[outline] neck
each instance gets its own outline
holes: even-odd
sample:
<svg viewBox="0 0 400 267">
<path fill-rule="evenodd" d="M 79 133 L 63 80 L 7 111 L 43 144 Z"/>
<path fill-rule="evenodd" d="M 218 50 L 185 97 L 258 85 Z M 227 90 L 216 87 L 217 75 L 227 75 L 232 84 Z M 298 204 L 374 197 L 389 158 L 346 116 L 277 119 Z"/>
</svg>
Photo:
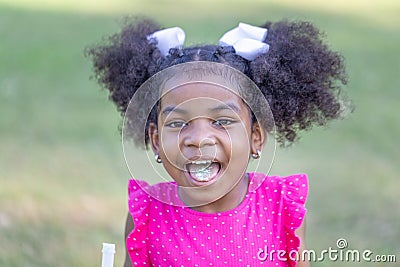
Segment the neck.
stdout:
<svg viewBox="0 0 400 267">
<path fill-rule="evenodd" d="M 215 201 L 208 204 L 202 206 L 192 207 L 192 209 L 202 212 L 207 213 L 216 213 L 231 210 L 235 208 L 242 202 L 246 195 L 248 190 L 249 178 L 247 174 L 234 186 L 234 188 L 224 196 Z"/>
</svg>

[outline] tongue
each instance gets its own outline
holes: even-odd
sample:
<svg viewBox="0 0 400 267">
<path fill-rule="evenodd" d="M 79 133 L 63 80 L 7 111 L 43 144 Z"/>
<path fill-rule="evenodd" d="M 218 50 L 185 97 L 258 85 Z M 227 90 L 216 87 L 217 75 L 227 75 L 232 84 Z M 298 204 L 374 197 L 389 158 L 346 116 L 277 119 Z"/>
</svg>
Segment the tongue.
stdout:
<svg viewBox="0 0 400 267">
<path fill-rule="evenodd" d="M 206 182 L 210 180 L 217 175 L 218 171 L 219 171 L 220 165 L 217 163 L 212 163 L 210 164 L 189 164 L 188 169 L 190 176 L 195 180 L 201 182 Z"/>
</svg>

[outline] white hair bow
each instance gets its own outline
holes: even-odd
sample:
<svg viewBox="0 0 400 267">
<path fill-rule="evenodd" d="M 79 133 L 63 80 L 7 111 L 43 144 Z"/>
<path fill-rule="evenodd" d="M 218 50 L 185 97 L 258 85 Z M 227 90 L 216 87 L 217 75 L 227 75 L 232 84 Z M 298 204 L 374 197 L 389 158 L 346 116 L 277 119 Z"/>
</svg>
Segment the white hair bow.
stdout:
<svg viewBox="0 0 400 267">
<path fill-rule="evenodd" d="M 235 28 L 227 32 L 220 38 L 219 43 L 220 46 L 233 46 L 237 54 L 244 58 L 248 60 L 254 60 L 258 56 L 265 53 L 269 51 L 269 45 L 263 42 L 266 38 L 267 34 L 267 29 L 250 25 L 243 23 L 239 23 L 238 27 Z"/>
<path fill-rule="evenodd" d="M 169 28 L 157 31 L 147 36 L 147 39 L 150 43 L 154 38 L 157 42 L 157 48 L 159 49 L 163 56 L 167 56 L 169 54 L 169 50 L 172 48 L 182 48 L 185 40 L 185 33 L 181 28 L 177 27 L 172 27 L 174 28 Z"/>
<path fill-rule="evenodd" d="M 269 45 L 263 42 L 267 35 L 267 29 L 243 23 L 239 23 L 239 26 L 227 32 L 220 38 L 219 43 L 220 46 L 232 46 L 235 50 L 236 54 L 248 60 L 253 60 L 258 56 L 262 54 L 267 53 L 269 49 Z M 148 40 L 156 39 L 157 43 L 157 47 L 161 52 L 163 56 L 168 56 L 170 48 L 182 48 L 185 40 L 185 33 L 181 28 L 177 27 L 157 31 L 147 37 Z"/>
</svg>

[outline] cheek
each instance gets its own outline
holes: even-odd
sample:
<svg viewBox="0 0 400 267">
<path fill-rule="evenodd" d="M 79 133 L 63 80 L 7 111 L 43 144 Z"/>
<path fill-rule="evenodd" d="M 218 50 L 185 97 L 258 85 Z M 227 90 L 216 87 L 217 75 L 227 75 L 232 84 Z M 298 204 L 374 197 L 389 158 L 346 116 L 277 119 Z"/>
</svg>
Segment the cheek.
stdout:
<svg viewBox="0 0 400 267">
<path fill-rule="evenodd" d="M 228 138 L 230 139 L 229 142 L 231 142 L 233 151 L 241 151 L 245 152 L 245 151 L 250 149 L 251 133 L 251 132 L 248 128 L 250 127 L 245 127 L 245 125 L 241 125 L 240 127 L 237 127 L 231 131 L 228 131 Z"/>
<path fill-rule="evenodd" d="M 241 140 L 235 139 L 238 141 L 234 141 L 232 148 L 231 159 L 229 160 L 236 163 L 234 164 L 238 164 L 241 166 L 247 165 L 249 157 L 250 151 L 250 146 L 248 140 Z"/>
<path fill-rule="evenodd" d="M 231 132 L 230 137 L 230 147 L 225 146 L 227 153 L 229 153 L 227 165 L 225 165 L 225 172 L 224 179 L 221 179 L 221 183 L 223 181 L 225 187 L 231 188 L 239 179 L 241 179 L 246 171 L 248 164 L 250 149 L 249 142 L 249 138 L 246 132 L 241 131 L 239 132 Z"/>
<path fill-rule="evenodd" d="M 176 159 L 176 157 L 180 152 L 178 136 L 178 133 L 170 132 L 161 132 L 160 143 L 160 150 L 163 154 L 172 159 Z"/>
</svg>

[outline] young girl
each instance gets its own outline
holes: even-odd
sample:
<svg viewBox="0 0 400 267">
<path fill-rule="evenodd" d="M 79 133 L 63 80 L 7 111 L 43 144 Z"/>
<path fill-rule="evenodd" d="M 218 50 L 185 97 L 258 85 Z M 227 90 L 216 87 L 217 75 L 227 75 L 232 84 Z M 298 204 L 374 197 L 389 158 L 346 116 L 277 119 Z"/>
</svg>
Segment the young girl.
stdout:
<svg viewBox="0 0 400 267">
<path fill-rule="evenodd" d="M 269 132 L 276 131 L 276 140 L 283 146 L 297 140 L 299 131 L 311 129 L 313 125 L 324 125 L 330 120 L 341 117 L 344 103 L 338 98 L 341 88 L 346 82 L 343 60 L 339 54 L 330 50 L 322 41 L 319 31 L 309 22 L 287 22 L 267 23 L 260 28 L 244 24 L 224 35 L 218 45 L 205 45 L 181 48 L 184 33 L 178 28 L 162 30 L 152 20 L 140 20 L 127 23 L 121 32 L 109 38 L 109 43 L 88 49 L 88 54 L 93 59 L 96 79 L 110 91 L 110 98 L 125 117 L 124 132 L 140 146 L 150 146 L 155 156 L 155 162 L 162 165 L 173 181 L 150 185 L 142 180 L 129 180 L 129 210 L 126 226 L 127 257 L 124 266 L 309 266 L 308 260 L 298 257 L 305 248 L 305 205 L 308 189 L 307 177 L 304 173 L 281 177 L 246 171 L 250 159 L 259 160 Z"/>
</svg>

